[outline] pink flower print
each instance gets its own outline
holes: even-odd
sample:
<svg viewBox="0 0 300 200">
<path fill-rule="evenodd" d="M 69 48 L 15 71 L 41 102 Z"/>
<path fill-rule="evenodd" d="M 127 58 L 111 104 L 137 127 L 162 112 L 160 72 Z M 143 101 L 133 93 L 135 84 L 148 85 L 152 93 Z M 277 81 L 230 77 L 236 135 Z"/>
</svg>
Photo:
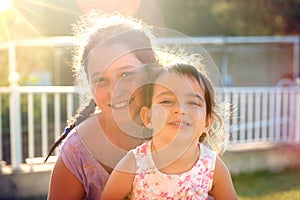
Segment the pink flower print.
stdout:
<svg viewBox="0 0 300 200">
<path fill-rule="evenodd" d="M 142 193 L 142 191 L 140 190 L 138 190 L 136 191 L 138 195 L 141 195 Z"/>
<path fill-rule="evenodd" d="M 148 183 L 144 183 L 143 186 L 144 189 L 148 189 L 149 187 Z"/>
<path fill-rule="evenodd" d="M 179 180 L 178 185 L 181 187 L 184 182 L 184 180 Z"/>
<path fill-rule="evenodd" d="M 139 173 L 139 175 L 140 179 L 144 179 L 146 175 L 146 172 L 143 172 Z"/>
<path fill-rule="evenodd" d="M 168 197 L 168 192 L 161 192 L 160 195 L 162 197 Z"/>
<path fill-rule="evenodd" d="M 185 181 L 189 181 L 191 179 L 190 176 L 191 175 L 189 175 L 185 177 Z"/>
<path fill-rule="evenodd" d="M 186 187 L 185 186 L 181 188 L 177 193 L 177 195 L 179 195 L 183 193 L 184 190 L 185 192 Z"/>
<path fill-rule="evenodd" d="M 213 179 L 213 172 L 209 172 L 211 173 L 207 173 L 209 174 L 207 175 L 209 179 Z"/>
<path fill-rule="evenodd" d="M 192 188 L 196 188 L 198 183 L 192 182 L 190 186 Z"/>
<path fill-rule="evenodd" d="M 203 164 L 206 168 L 207 167 L 209 163 L 208 160 L 209 159 L 205 159 L 203 160 Z"/>
<path fill-rule="evenodd" d="M 147 145 L 142 145 L 140 149 L 140 153 L 144 154 L 147 153 Z"/>
</svg>

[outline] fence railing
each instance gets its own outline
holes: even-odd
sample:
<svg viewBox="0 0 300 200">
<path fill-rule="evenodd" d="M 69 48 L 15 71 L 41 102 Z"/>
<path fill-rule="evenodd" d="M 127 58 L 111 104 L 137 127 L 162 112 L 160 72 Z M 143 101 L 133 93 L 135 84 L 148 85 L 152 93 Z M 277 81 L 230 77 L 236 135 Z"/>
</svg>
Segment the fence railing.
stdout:
<svg viewBox="0 0 300 200">
<path fill-rule="evenodd" d="M 0 87 L 0 161 L 4 161 L 9 164 L 16 170 L 24 163 L 26 158 L 43 157 L 47 155 L 49 147 L 59 136 L 63 130 L 67 120 L 74 114 L 79 105 L 79 100 L 78 91 L 73 86 L 13 86 L 8 88 Z M 232 145 L 270 142 L 275 143 L 300 143 L 300 87 L 242 87 L 232 87 L 225 89 L 226 96 L 228 97 L 236 110 L 235 114 L 230 117 L 232 140 Z M 223 93 L 224 91 L 219 91 L 219 93 Z"/>
<path fill-rule="evenodd" d="M 274 143 L 283 142 L 291 142 L 300 143 L 300 88 L 294 87 L 263 87 L 259 88 L 245 87 L 237 87 L 235 88 L 227 88 L 227 94 L 232 104 L 237 106 L 237 110 L 231 118 L 231 122 L 232 144 L 238 144 L 264 142 L 276 142 Z"/>
</svg>

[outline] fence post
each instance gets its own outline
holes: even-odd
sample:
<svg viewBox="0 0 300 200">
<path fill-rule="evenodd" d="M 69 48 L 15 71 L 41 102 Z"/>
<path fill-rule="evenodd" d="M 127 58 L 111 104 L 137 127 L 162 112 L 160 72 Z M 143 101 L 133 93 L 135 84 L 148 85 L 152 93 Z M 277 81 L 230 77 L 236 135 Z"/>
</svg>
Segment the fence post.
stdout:
<svg viewBox="0 0 300 200">
<path fill-rule="evenodd" d="M 10 119 L 10 131 L 11 153 L 11 164 L 13 168 L 14 171 L 16 172 L 20 170 L 20 165 L 22 161 L 22 149 L 21 126 L 21 117 L 20 98 L 20 94 L 18 88 L 19 87 L 18 82 L 18 74 L 16 71 L 16 52 L 15 45 L 12 41 L 9 46 L 9 71 L 10 93 L 10 99 L 9 103 L 10 113 L 9 111 Z"/>
<path fill-rule="evenodd" d="M 296 110 L 295 116 L 296 114 L 295 119 L 295 141 L 296 143 L 300 143 L 300 89 L 299 85 L 296 89 L 296 99 L 295 112 Z"/>
</svg>

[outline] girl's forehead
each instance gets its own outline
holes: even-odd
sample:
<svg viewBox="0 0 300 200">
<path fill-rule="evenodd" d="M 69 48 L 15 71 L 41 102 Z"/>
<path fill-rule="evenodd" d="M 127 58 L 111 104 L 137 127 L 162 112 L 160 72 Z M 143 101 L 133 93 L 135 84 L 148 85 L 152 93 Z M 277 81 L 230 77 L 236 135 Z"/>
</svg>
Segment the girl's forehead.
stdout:
<svg viewBox="0 0 300 200">
<path fill-rule="evenodd" d="M 169 90 L 173 93 L 182 94 L 204 94 L 204 92 L 203 88 L 199 83 L 199 82 L 191 77 L 184 75 L 180 75 L 174 72 L 167 72 L 160 75 L 155 82 L 154 87 L 154 93 L 158 89 Z"/>
<path fill-rule="evenodd" d="M 124 55 L 129 54 L 131 53 L 129 48 L 124 45 L 120 44 L 118 45 L 110 45 L 112 46 L 104 45 L 100 45 L 91 50 L 89 54 L 85 59 L 87 59 L 88 67 L 91 65 L 95 65 L 95 64 L 99 66 L 108 66 L 112 63 L 124 56 Z"/>
<path fill-rule="evenodd" d="M 119 45 L 121 46 L 112 45 L 114 46 L 100 46 L 94 49 L 89 55 L 87 59 L 88 59 L 87 69 L 90 75 L 91 74 L 97 72 L 97 73 L 102 72 L 104 73 L 108 71 L 117 71 L 121 70 L 125 67 L 133 66 L 131 67 L 133 68 L 142 64 L 140 60 L 136 57 L 136 54 L 124 45 Z"/>
</svg>

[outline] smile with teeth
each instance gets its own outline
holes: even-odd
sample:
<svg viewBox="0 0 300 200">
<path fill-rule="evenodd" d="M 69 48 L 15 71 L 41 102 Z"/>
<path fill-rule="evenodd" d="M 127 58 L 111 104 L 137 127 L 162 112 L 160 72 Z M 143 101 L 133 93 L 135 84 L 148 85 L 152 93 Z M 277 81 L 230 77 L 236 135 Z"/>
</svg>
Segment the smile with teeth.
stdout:
<svg viewBox="0 0 300 200">
<path fill-rule="evenodd" d="M 118 109 L 123 108 L 129 105 L 133 100 L 133 97 L 132 99 L 123 101 L 118 103 L 111 104 L 109 105 L 111 108 Z"/>
<path fill-rule="evenodd" d="M 191 125 L 189 123 L 183 122 L 177 121 L 179 122 L 172 122 L 168 123 L 169 125 L 174 126 L 185 128 L 185 127 L 189 127 Z"/>
</svg>

